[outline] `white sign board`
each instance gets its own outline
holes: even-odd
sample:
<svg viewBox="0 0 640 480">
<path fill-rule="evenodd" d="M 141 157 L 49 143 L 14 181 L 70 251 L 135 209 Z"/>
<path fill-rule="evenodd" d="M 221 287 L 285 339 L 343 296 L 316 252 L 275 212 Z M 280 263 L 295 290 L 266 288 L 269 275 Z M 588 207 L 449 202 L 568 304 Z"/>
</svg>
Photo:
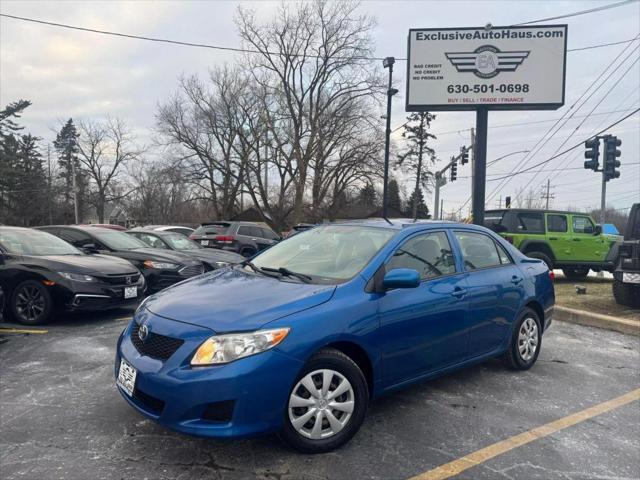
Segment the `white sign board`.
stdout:
<svg viewBox="0 0 640 480">
<path fill-rule="evenodd" d="M 435 29 L 413 29 L 409 31 L 408 47 L 406 111 L 471 110 L 481 107 L 506 110 L 517 109 L 558 109 L 564 103 L 567 32 L 567 25 L 547 25 L 541 26 Z"/>
</svg>

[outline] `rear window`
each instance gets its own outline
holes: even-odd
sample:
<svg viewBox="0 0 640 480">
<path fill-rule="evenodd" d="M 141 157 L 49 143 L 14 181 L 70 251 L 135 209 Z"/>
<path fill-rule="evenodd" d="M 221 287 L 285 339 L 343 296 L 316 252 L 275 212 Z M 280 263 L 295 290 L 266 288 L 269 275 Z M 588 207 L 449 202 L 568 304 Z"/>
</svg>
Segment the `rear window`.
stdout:
<svg viewBox="0 0 640 480">
<path fill-rule="evenodd" d="M 502 221 L 505 213 L 505 211 L 492 211 L 490 212 L 485 212 L 484 222 L 484 226 L 496 232 L 507 231 L 506 226 L 502 225 Z"/>
<path fill-rule="evenodd" d="M 218 225 L 212 225 L 202 226 L 196 229 L 193 233 L 193 235 L 212 235 L 210 234 L 216 235 L 225 234 L 228 229 L 229 224 L 222 224 Z"/>
</svg>

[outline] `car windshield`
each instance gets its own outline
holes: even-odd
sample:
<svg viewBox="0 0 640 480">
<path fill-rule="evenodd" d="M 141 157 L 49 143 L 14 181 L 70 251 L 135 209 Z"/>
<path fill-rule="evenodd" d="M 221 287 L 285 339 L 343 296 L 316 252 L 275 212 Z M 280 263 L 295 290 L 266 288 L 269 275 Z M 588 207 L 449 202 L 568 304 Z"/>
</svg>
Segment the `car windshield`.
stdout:
<svg viewBox="0 0 640 480">
<path fill-rule="evenodd" d="M 0 244 L 4 246 L 9 253 L 21 255 L 43 256 L 52 255 L 81 255 L 82 253 L 70 244 L 59 238 L 46 232 L 26 229 L 22 230 L 4 230 L 0 229 Z"/>
<path fill-rule="evenodd" d="M 191 240 L 187 237 L 181 234 L 173 234 L 165 235 L 161 238 L 173 249 L 178 250 L 195 250 L 203 248 L 197 243 Z"/>
<path fill-rule="evenodd" d="M 380 249 L 398 232 L 394 229 L 345 225 L 327 225 L 304 231 L 270 248 L 253 259 L 253 263 L 256 267 L 268 269 L 284 269 L 310 277 L 313 283 L 341 283 L 353 277 L 362 270 Z"/>
<path fill-rule="evenodd" d="M 104 229 L 93 229 L 92 233 L 99 241 L 103 243 L 109 248 L 113 250 L 132 250 L 142 248 L 148 248 L 149 246 L 131 235 L 119 231 Z"/>
</svg>

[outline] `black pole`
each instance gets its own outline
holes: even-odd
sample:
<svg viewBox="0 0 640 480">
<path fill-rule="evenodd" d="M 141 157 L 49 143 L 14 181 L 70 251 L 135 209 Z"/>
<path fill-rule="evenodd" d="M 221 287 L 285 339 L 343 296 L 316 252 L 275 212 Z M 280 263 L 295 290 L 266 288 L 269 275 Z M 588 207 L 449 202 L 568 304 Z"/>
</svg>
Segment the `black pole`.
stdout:
<svg viewBox="0 0 640 480">
<path fill-rule="evenodd" d="M 388 215 L 388 181 L 389 159 L 391 124 L 391 115 L 392 97 L 397 91 L 392 90 L 392 82 L 393 64 L 395 60 L 393 57 L 387 57 L 383 65 L 389 69 L 389 77 L 387 95 L 386 127 L 385 136 L 385 148 L 384 167 L 383 190 L 383 211 L 382 216 L 386 219 Z"/>
<path fill-rule="evenodd" d="M 473 178 L 472 197 L 472 219 L 474 224 L 479 225 L 483 225 L 484 220 L 485 200 L 486 175 L 487 141 L 488 110 L 484 107 L 479 107 L 476 111 L 476 136 L 474 148 Z"/>
</svg>

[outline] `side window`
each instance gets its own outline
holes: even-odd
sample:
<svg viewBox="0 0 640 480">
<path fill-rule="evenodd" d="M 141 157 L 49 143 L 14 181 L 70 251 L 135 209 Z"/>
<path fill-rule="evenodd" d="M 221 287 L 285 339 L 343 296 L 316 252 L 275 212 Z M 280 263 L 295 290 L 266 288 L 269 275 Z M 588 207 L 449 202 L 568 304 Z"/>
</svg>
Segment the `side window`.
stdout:
<svg viewBox="0 0 640 480">
<path fill-rule="evenodd" d="M 161 249 L 167 249 L 167 246 L 160 239 L 153 235 L 145 234 L 135 234 L 134 236 L 145 243 L 151 247 Z"/>
<path fill-rule="evenodd" d="M 544 233 L 544 219 L 542 213 L 534 212 L 522 212 L 517 214 L 517 220 L 516 227 L 517 231 L 532 233 Z"/>
<path fill-rule="evenodd" d="M 504 248 L 500 244 L 496 242 L 496 245 L 501 264 L 508 264 L 512 263 L 512 261 L 508 254 L 506 252 Z"/>
<path fill-rule="evenodd" d="M 241 235 L 253 237 L 262 237 L 262 231 L 260 228 L 252 226 L 248 226 L 244 225 L 246 226 L 239 226 L 238 229 L 238 235 Z"/>
<path fill-rule="evenodd" d="M 87 244 L 95 243 L 89 235 L 81 231 L 64 229 L 60 229 L 58 236 L 64 240 L 71 244 L 77 248 L 81 248 Z"/>
<path fill-rule="evenodd" d="M 567 219 L 566 215 L 548 214 L 547 217 L 547 232 L 558 232 L 563 233 L 567 232 Z"/>
<path fill-rule="evenodd" d="M 472 232 L 468 232 L 456 231 L 455 235 L 460 245 L 465 268 L 469 270 L 473 270 L 497 266 L 502 264 L 496 243 L 488 236 L 483 234 Z"/>
<path fill-rule="evenodd" d="M 590 218 L 585 216 L 577 216 L 573 215 L 573 229 L 574 233 L 585 234 L 594 234 L 594 225 Z"/>
<path fill-rule="evenodd" d="M 444 275 L 455 273 L 455 265 L 450 245 L 447 237 L 444 232 L 435 232 L 426 234 L 418 235 L 408 240 L 401 246 L 396 251 L 386 266 L 387 271 L 397 268 L 408 268 L 413 269 L 419 272 L 422 279 L 429 279 Z"/>
<path fill-rule="evenodd" d="M 265 238 L 272 240 L 277 240 L 279 237 L 272 231 L 268 229 L 264 228 L 262 228 L 262 237 Z"/>
</svg>

